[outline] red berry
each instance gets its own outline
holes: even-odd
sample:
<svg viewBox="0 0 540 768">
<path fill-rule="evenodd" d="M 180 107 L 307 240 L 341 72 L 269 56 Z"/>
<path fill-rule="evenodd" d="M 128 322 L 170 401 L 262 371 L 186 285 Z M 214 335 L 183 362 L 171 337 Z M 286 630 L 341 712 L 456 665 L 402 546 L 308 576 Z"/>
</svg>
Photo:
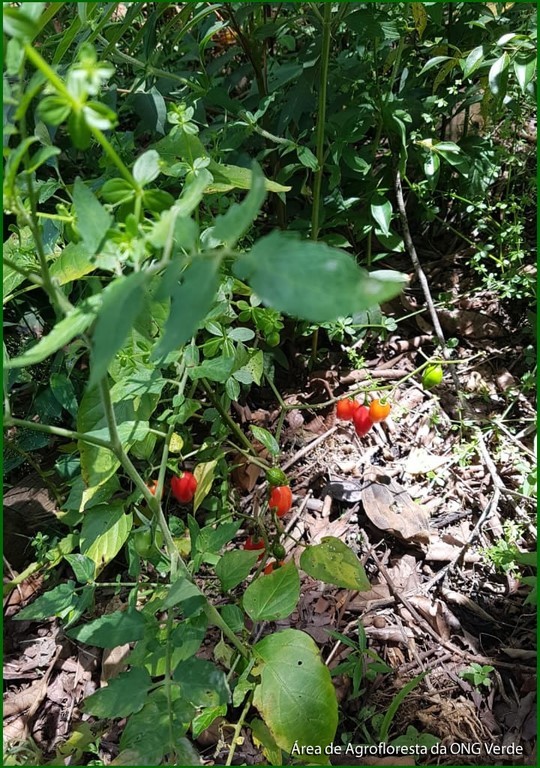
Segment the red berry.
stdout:
<svg viewBox="0 0 540 768">
<path fill-rule="evenodd" d="M 370 416 L 370 411 L 366 406 L 362 405 L 355 412 L 353 418 L 356 433 L 360 436 L 366 435 L 373 425 L 373 422 Z"/>
<path fill-rule="evenodd" d="M 188 503 L 192 501 L 197 487 L 197 481 L 192 473 L 187 471 L 178 476 L 174 476 L 171 480 L 171 491 L 176 500 L 182 503 Z"/>
<path fill-rule="evenodd" d="M 263 538 L 254 538 L 249 535 L 244 544 L 244 550 L 264 550 L 265 545 Z M 264 554 L 261 553 L 258 559 L 260 560 Z"/>
<path fill-rule="evenodd" d="M 279 568 L 284 564 L 283 561 L 278 562 L 276 561 L 272 561 L 265 566 L 264 570 L 264 574 L 268 575 Z"/>
<path fill-rule="evenodd" d="M 275 510 L 278 517 L 282 517 L 290 511 L 292 503 L 292 493 L 289 486 L 277 486 L 272 489 L 269 500 L 269 504 L 270 508 Z"/>
<path fill-rule="evenodd" d="M 359 406 L 357 402 L 351 398 L 349 398 L 342 400 L 338 401 L 336 405 L 336 412 L 337 418 L 344 420 L 351 421 L 353 418 L 354 413 Z"/>
</svg>

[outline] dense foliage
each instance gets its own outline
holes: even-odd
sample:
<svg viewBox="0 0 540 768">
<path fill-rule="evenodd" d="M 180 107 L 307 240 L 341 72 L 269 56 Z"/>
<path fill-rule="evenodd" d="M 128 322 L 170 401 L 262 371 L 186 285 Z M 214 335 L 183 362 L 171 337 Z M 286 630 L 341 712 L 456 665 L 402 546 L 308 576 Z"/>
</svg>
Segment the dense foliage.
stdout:
<svg viewBox="0 0 540 768">
<path fill-rule="evenodd" d="M 529 248 L 535 239 L 529 223 L 535 210 L 534 157 L 525 135 L 536 105 L 534 5 L 482 3 L 65 3 L 5 5 L 4 343 L 5 475 L 11 484 L 29 466 L 45 475 L 59 502 L 56 525 L 34 538 L 35 562 L 7 585 L 9 589 L 33 570 L 48 573 L 47 591 L 17 614 L 20 621 L 60 617 L 68 638 L 106 650 L 132 643 L 124 671 L 84 701 L 82 709 L 102 723 L 125 717 L 116 765 L 199 764 L 193 740 L 217 719 L 231 713 L 250 733 L 271 765 L 289 759 L 294 744 L 325 748 L 337 737 L 338 706 L 330 674 L 309 634 L 291 628 L 253 640 L 249 626 L 290 617 L 300 597 L 300 572 L 355 591 L 370 588 L 357 554 L 335 537 L 305 548 L 298 564 L 283 561 L 284 521 L 294 499 L 280 467 L 280 436 L 258 426 L 244 433 L 233 409 L 264 386 L 275 392 L 277 379 L 290 369 L 289 350 L 298 345 L 306 369 L 334 343 L 353 344 L 369 332 L 383 337 L 394 324 L 379 308 L 402 291 L 410 267 L 396 200 L 396 181 L 407 190 L 408 227 L 427 241 L 465 246 L 479 282 L 520 305 L 531 320 L 534 284 Z M 269 472 L 254 514 L 248 514 L 233 470 L 250 465 Z M 391 411 L 384 399 L 354 413 L 359 436 Z M 419 371 L 427 389 L 440 383 L 447 350 L 439 349 L 436 361 Z M 95 611 L 102 595 L 116 580 L 122 606 L 101 616 Z M 215 626 L 222 637 L 211 660 L 197 654 Z M 96 735 L 83 730 L 71 753 L 82 759 Z M 328 758 L 313 753 L 300 759 L 323 762 Z M 376 268 L 389 258 L 396 269 Z"/>
</svg>

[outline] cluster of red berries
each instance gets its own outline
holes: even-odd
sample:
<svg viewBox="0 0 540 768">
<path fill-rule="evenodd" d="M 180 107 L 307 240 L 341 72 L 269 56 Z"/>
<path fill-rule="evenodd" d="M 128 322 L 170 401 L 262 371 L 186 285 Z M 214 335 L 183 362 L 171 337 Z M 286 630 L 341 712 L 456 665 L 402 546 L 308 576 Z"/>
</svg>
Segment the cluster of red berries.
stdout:
<svg viewBox="0 0 540 768">
<path fill-rule="evenodd" d="M 381 422 L 387 418 L 391 410 L 391 406 L 388 402 L 378 399 L 373 400 L 369 406 L 362 405 L 352 398 L 347 398 L 342 400 L 338 401 L 336 408 L 336 414 L 339 419 L 353 422 L 356 433 L 360 436 L 364 436 L 370 430 L 374 423 Z"/>
</svg>

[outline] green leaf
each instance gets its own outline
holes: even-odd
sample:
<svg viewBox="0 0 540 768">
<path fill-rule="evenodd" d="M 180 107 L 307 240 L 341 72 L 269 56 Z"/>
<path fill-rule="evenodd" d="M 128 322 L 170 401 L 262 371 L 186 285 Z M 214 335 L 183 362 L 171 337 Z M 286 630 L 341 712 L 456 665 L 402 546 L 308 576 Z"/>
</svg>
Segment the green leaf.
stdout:
<svg viewBox="0 0 540 768">
<path fill-rule="evenodd" d="M 182 685 L 183 696 L 196 707 L 204 707 L 217 706 L 228 703 L 230 699 L 230 691 L 224 673 L 210 662 L 196 657 L 192 657 L 177 666 L 173 675 L 173 679 Z"/>
<path fill-rule="evenodd" d="M 92 339 L 91 362 L 91 372 L 88 386 L 93 387 L 106 375 L 108 367 L 113 357 L 121 348 L 137 317 L 140 312 L 148 276 L 144 271 L 133 273 L 126 277 L 120 276 L 113 280 L 102 292 L 102 303 L 97 318 Z"/>
<path fill-rule="evenodd" d="M 84 584 L 94 582 L 96 569 L 94 561 L 82 554 L 68 554 L 63 557 L 71 566 L 78 582 Z"/>
<path fill-rule="evenodd" d="M 24 41 L 32 41 L 39 31 L 39 27 L 33 13 L 29 13 L 24 6 L 17 8 L 4 6 L 2 10 L 3 22 L 3 31 L 9 36 Z M 44 6 L 44 3 L 27 3 L 31 6 Z"/>
<path fill-rule="evenodd" d="M 136 159 L 133 168 L 133 176 L 136 182 L 142 187 L 143 187 L 155 180 L 160 172 L 160 160 L 158 152 L 153 149 L 149 149 Z"/>
<path fill-rule="evenodd" d="M 204 361 L 201 365 L 189 368 L 189 375 L 191 379 L 206 378 L 210 380 L 222 383 L 226 382 L 232 372 L 235 361 L 235 357 L 229 357 L 221 356 L 213 359 Z"/>
<path fill-rule="evenodd" d="M 208 168 L 212 175 L 213 180 L 205 189 L 205 193 L 220 193 L 229 191 L 236 188 L 241 189 L 251 189 L 252 185 L 252 171 L 248 169 L 233 165 L 221 164 L 211 160 Z M 282 185 L 265 178 L 265 187 L 267 191 L 276 192 L 283 192 L 290 191 L 291 187 Z"/>
<path fill-rule="evenodd" d="M 92 272 L 97 268 L 96 262 L 91 258 L 87 249 L 83 243 L 69 243 L 58 257 L 53 263 L 50 268 L 51 277 L 61 286 L 79 279 Z"/>
<path fill-rule="evenodd" d="M 199 613 L 206 602 L 206 598 L 199 588 L 185 577 L 182 576 L 172 584 L 162 605 L 162 609 L 167 609 L 181 604 L 185 616 L 193 616 Z"/>
<path fill-rule="evenodd" d="M 50 95 L 44 97 L 40 102 L 37 109 L 37 114 L 46 124 L 50 125 L 57 126 L 64 122 L 70 115 L 72 107 L 71 103 L 62 95 Z"/>
<path fill-rule="evenodd" d="M 144 438 L 148 431 L 148 417 L 153 409 L 151 396 L 141 393 L 136 399 L 125 397 L 126 385 L 123 380 L 112 386 L 111 393 L 119 435 L 124 449 L 128 452 L 133 442 Z M 99 491 L 100 487 L 110 479 L 120 465 L 116 456 L 108 449 L 89 444 L 83 440 L 78 441 L 81 463 L 81 472 L 86 488 L 81 499 L 81 511 Z M 109 440 L 108 428 L 98 387 L 85 391 L 81 401 L 77 417 L 77 431 Z M 142 385 L 135 379 L 135 386 Z"/>
<path fill-rule="evenodd" d="M 180 347 L 193 336 L 212 305 L 219 283 L 219 268 L 221 257 L 217 255 L 208 258 L 198 255 L 184 271 L 180 273 L 181 265 L 175 264 L 176 269 L 167 270 L 164 275 L 160 289 L 171 295 L 171 309 L 163 335 L 152 355 L 154 359 L 158 357 L 167 355 L 171 351 Z"/>
<path fill-rule="evenodd" d="M 101 189 L 101 194 L 104 200 L 110 204 L 117 205 L 127 202 L 135 196 L 135 189 L 130 183 L 122 178 L 109 179 L 104 183 Z"/>
<path fill-rule="evenodd" d="M 535 76 L 537 64 L 536 51 L 517 51 L 513 61 L 513 68 L 521 90 L 525 94 L 527 87 L 531 82 Z"/>
<path fill-rule="evenodd" d="M 271 455 L 276 456 L 281 452 L 280 446 L 272 434 L 267 430 L 263 428 L 255 426 L 251 426 L 251 430 L 255 439 L 263 445 L 268 450 Z"/>
<path fill-rule="evenodd" d="M 376 221 L 384 235 L 390 235 L 390 225 L 392 217 L 392 205 L 388 199 L 383 195 L 379 193 L 375 193 L 371 199 L 371 212 L 374 219 Z"/>
<path fill-rule="evenodd" d="M 468 77 L 483 63 L 484 57 L 484 50 L 483 45 L 480 45 L 471 50 L 464 62 L 462 59 L 460 63 L 462 67 L 464 77 Z"/>
<path fill-rule="evenodd" d="M 99 690 L 83 701 L 83 711 L 100 718 L 117 718 L 126 717 L 133 713 L 138 712 L 146 703 L 148 692 L 152 684 L 152 680 L 146 669 L 135 667 L 128 671 L 120 673 L 117 677 L 109 680 L 107 686 Z"/>
<path fill-rule="evenodd" d="M 260 661 L 252 674 L 260 673 L 261 683 L 255 688 L 253 702 L 261 714 L 275 741 L 280 748 L 291 754 L 294 745 L 312 747 L 309 762 L 319 764 L 328 764 L 328 756 L 319 753 L 334 740 L 338 722 L 338 707 L 330 672 L 321 660 L 318 648 L 310 636 L 297 630 L 290 629 L 268 635 L 253 646 L 253 652 Z"/>
<path fill-rule="evenodd" d="M 98 572 L 118 554 L 128 537 L 133 522 L 131 513 L 125 515 L 122 503 L 115 502 L 96 506 L 87 511 L 84 516 L 80 537 L 80 551 L 95 563 Z"/>
<path fill-rule="evenodd" d="M 146 624 L 143 615 L 132 607 L 125 611 L 117 611 L 103 616 L 86 624 L 68 630 L 66 634 L 77 641 L 102 648 L 110 648 L 143 639 Z"/>
<path fill-rule="evenodd" d="M 501 98 L 505 97 L 508 78 L 508 69 L 510 61 L 509 55 L 505 52 L 494 62 L 489 71 L 488 80 L 490 89 L 493 94 Z"/>
<path fill-rule="evenodd" d="M 112 217 L 101 204 L 93 193 L 78 177 L 74 183 L 73 196 L 73 202 L 77 220 L 77 226 L 83 241 L 90 255 L 96 254 L 112 222 Z"/>
<path fill-rule="evenodd" d="M 362 565 L 350 548 L 339 539 L 332 537 L 324 537 L 320 544 L 305 548 L 300 559 L 300 567 L 313 578 L 348 589 L 360 591 L 370 590 L 371 586 Z"/>
<path fill-rule="evenodd" d="M 257 551 L 241 550 L 235 550 L 226 553 L 222 556 L 216 565 L 215 572 L 221 583 L 222 592 L 226 593 L 246 579 L 261 553 Z"/>
<path fill-rule="evenodd" d="M 101 302 L 101 295 L 99 294 L 82 301 L 80 305 L 70 314 L 56 325 L 48 335 L 44 337 L 34 346 L 27 350 L 20 356 L 9 361 L 7 368 L 18 368 L 36 364 L 41 362 L 69 343 L 77 336 L 85 331 L 95 318 Z"/>
<path fill-rule="evenodd" d="M 357 312 L 387 300 L 401 291 L 403 280 L 383 284 L 358 267 L 354 259 L 344 251 L 331 248 L 323 243 L 302 242 L 280 232 L 275 232 L 260 239 L 250 252 L 240 254 L 233 266 L 235 277 L 248 282 L 265 304 L 296 317 L 314 322 L 328 322 Z"/>
<path fill-rule="evenodd" d="M 233 248 L 237 241 L 249 228 L 258 214 L 266 195 L 264 177 L 258 165 L 254 164 L 252 174 L 252 186 L 242 204 L 233 204 L 225 214 L 217 217 L 212 233 L 213 238 L 221 242 L 228 247 Z"/>
<path fill-rule="evenodd" d="M 194 498 L 194 503 L 193 512 L 195 513 L 210 491 L 214 478 L 214 472 L 217 465 L 217 460 L 213 460 L 208 462 L 199 463 L 194 470 L 194 475 L 197 481 L 197 486 Z"/>
<path fill-rule="evenodd" d="M 302 165 L 306 167 L 315 172 L 319 169 L 317 158 L 314 154 L 307 146 L 297 147 L 297 155 L 299 160 Z"/>
<path fill-rule="evenodd" d="M 38 621 L 50 618 L 54 616 L 62 617 L 69 611 L 76 601 L 75 582 L 71 580 L 61 584 L 40 596 L 29 605 L 24 608 L 14 616 L 14 620 Z"/>
<path fill-rule="evenodd" d="M 56 400 L 61 404 L 63 408 L 76 418 L 78 410 L 78 405 L 74 388 L 70 379 L 63 373 L 52 373 L 50 377 L 50 388 Z"/>
<path fill-rule="evenodd" d="M 247 587 L 243 599 L 243 607 L 247 614 L 255 621 L 265 620 L 272 621 L 285 618 L 293 612 L 297 605 L 300 595 L 300 578 L 294 562 L 290 561 L 270 574 L 258 578 Z"/>
</svg>

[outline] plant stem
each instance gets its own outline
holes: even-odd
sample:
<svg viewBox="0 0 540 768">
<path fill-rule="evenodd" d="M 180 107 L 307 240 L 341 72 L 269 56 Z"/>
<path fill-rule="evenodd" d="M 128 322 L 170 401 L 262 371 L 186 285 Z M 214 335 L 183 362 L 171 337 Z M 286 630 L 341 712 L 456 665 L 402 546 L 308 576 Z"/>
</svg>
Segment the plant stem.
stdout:
<svg viewBox="0 0 540 768">
<path fill-rule="evenodd" d="M 164 539 L 166 548 L 171 561 L 171 581 L 175 581 L 180 569 L 184 576 L 188 576 L 188 571 L 180 557 L 158 499 L 152 494 L 124 449 L 118 433 L 116 418 L 106 379 L 102 379 L 99 386 L 102 403 L 110 435 L 111 442 L 115 455 L 136 486 L 141 492 L 150 509 L 155 516 Z"/>
<path fill-rule="evenodd" d="M 242 444 L 246 447 L 250 454 L 255 454 L 255 450 L 249 439 L 247 437 L 223 407 L 219 400 L 213 393 L 209 383 L 205 378 L 201 378 L 201 385 L 210 399 L 213 405 L 220 414 L 231 430 Z"/>
<path fill-rule="evenodd" d="M 218 611 L 211 603 L 207 602 L 204 608 L 206 615 L 210 622 L 219 628 L 244 658 L 249 658 L 250 655 L 248 647 L 243 644 L 237 637 L 231 629 L 222 618 Z"/>
<path fill-rule="evenodd" d="M 316 155 L 318 166 L 314 179 L 312 214 L 311 239 L 318 240 L 320 215 L 322 179 L 324 166 L 324 147 L 327 91 L 327 84 L 330 52 L 331 32 L 332 2 L 328 2 L 324 5 L 322 29 L 320 86 L 318 104 L 316 138 Z"/>
<path fill-rule="evenodd" d="M 80 440 L 92 445 L 104 448 L 114 452 L 113 447 L 109 441 L 87 435 L 79 432 L 58 427 L 51 425 L 21 419 L 6 415 L 4 419 L 4 427 L 15 426 L 65 438 L 71 440 Z"/>
</svg>

